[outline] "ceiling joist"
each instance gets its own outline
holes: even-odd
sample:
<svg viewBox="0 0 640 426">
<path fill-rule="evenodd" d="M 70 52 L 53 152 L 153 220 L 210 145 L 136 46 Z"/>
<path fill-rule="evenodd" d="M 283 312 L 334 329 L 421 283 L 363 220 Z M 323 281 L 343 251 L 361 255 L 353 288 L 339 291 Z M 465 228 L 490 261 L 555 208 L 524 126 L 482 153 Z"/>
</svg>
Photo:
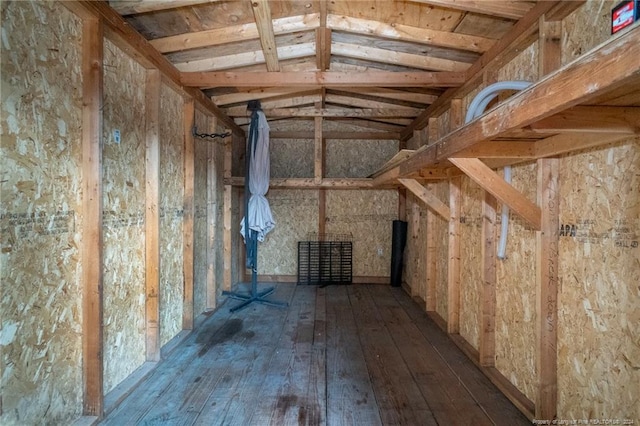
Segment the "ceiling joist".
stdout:
<svg viewBox="0 0 640 426">
<path fill-rule="evenodd" d="M 434 6 L 459 10 L 469 12 L 492 15 L 515 20 L 522 18 L 532 7 L 532 3 L 520 1 L 506 0 L 497 1 L 487 0 L 411 0 L 412 2 L 427 4 Z"/>
</svg>

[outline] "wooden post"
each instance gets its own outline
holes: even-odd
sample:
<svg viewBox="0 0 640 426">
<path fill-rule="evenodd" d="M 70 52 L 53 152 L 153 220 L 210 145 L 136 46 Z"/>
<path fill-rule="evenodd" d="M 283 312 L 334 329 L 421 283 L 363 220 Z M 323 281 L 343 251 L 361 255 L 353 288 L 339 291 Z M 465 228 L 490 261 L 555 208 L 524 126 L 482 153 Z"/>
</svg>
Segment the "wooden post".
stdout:
<svg viewBox="0 0 640 426">
<path fill-rule="evenodd" d="M 217 233 L 218 225 L 216 221 L 217 217 L 216 210 L 217 184 L 216 155 L 215 157 L 218 140 L 214 139 L 208 143 L 207 150 L 207 248 L 207 274 L 206 309 L 215 309 L 217 301 L 216 296 L 216 261 L 215 246 L 217 238 Z M 217 119 L 212 116 L 209 119 L 209 133 L 217 133 Z"/>
<path fill-rule="evenodd" d="M 463 126 L 464 122 L 464 119 L 462 103 L 462 99 L 458 98 L 451 99 L 450 115 L 449 126 L 449 131 L 451 132 Z"/>
<path fill-rule="evenodd" d="M 193 299 L 194 279 L 194 197 L 195 173 L 195 147 L 192 131 L 194 124 L 194 101 L 191 98 L 184 103 L 184 202 L 183 210 L 184 210 L 183 234 L 184 241 L 183 252 L 183 274 L 184 278 L 183 309 L 183 329 L 188 330 L 193 329 L 194 313 Z"/>
<path fill-rule="evenodd" d="M 83 310 L 82 314 L 83 372 L 83 413 L 88 416 L 102 416 L 104 408 L 103 379 L 103 235 L 102 229 L 103 201 L 102 166 L 102 145 L 103 51 L 103 26 L 101 20 L 94 18 L 83 18 L 82 47 L 83 98 L 82 127 L 82 175 L 83 187 L 82 210 L 83 214 L 82 227 L 82 286 Z"/>
<path fill-rule="evenodd" d="M 483 267 L 482 276 L 481 321 L 479 345 L 479 361 L 481 366 L 492 367 L 495 363 L 495 320 L 496 298 L 496 216 L 497 200 L 490 194 L 485 191 L 485 198 L 483 204 L 482 241 L 482 251 Z"/>
<path fill-rule="evenodd" d="M 558 284 L 559 193 L 558 175 L 559 171 L 559 159 L 538 159 L 538 200 L 542 213 L 541 230 L 536 233 L 537 241 L 536 297 L 537 339 L 537 364 L 538 384 L 535 403 L 535 419 L 555 420 L 557 407 L 557 308 Z"/>
<path fill-rule="evenodd" d="M 407 193 L 405 188 L 399 186 L 398 191 L 398 220 L 405 221 L 407 220 L 406 213 Z M 406 141 L 400 140 L 398 144 L 398 150 L 406 149 Z M 414 131 L 414 139 L 416 133 Z"/>
<path fill-rule="evenodd" d="M 417 201 L 411 204 L 410 222 L 410 234 L 409 236 L 412 241 L 413 248 L 419 247 L 417 243 L 420 237 L 420 206 Z M 426 298 L 426 295 L 418 290 L 419 283 L 418 268 L 412 266 L 412 273 L 410 286 L 411 292 L 411 296 L 415 298 L 416 294 L 422 298 Z M 416 252 L 419 253 L 420 249 Z"/>
<path fill-rule="evenodd" d="M 160 361 L 159 297 L 160 279 L 160 225 L 159 202 L 160 158 L 159 125 L 161 79 L 159 70 L 149 69 L 146 73 L 146 85 L 145 89 L 146 105 L 146 147 L 145 156 L 146 170 L 145 174 L 146 180 L 145 191 L 146 195 L 145 208 L 145 289 L 146 297 L 145 301 L 146 321 L 146 361 Z"/>
<path fill-rule="evenodd" d="M 232 194 L 233 188 L 230 182 L 232 175 L 232 146 L 233 136 L 226 139 L 224 147 L 224 163 L 223 176 L 226 183 L 224 187 L 223 212 L 223 289 L 226 291 L 231 291 L 232 281 L 232 237 L 231 233 L 232 223 Z"/>
<path fill-rule="evenodd" d="M 561 66 L 562 52 L 562 21 L 547 21 L 545 15 L 539 18 L 539 58 L 538 62 L 539 66 L 539 78 L 541 78 L 557 69 Z"/>
<path fill-rule="evenodd" d="M 449 206 L 450 211 L 449 230 L 448 253 L 448 306 L 447 331 L 450 333 L 459 333 L 460 288 L 460 219 L 461 197 L 461 181 L 460 177 L 455 177 L 450 179 L 449 184 L 450 199 Z"/>
<path fill-rule="evenodd" d="M 323 118 L 321 117 L 315 117 L 314 146 L 314 180 L 316 184 L 322 183 L 324 163 L 323 158 L 323 128 L 322 130 Z"/>
<path fill-rule="evenodd" d="M 435 235 L 435 228 L 437 221 L 437 215 L 428 208 L 426 211 L 427 219 L 426 240 L 426 299 L 425 297 L 426 311 L 429 312 L 436 311 L 437 303 L 437 255 L 438 257 Z"/>
</svg>

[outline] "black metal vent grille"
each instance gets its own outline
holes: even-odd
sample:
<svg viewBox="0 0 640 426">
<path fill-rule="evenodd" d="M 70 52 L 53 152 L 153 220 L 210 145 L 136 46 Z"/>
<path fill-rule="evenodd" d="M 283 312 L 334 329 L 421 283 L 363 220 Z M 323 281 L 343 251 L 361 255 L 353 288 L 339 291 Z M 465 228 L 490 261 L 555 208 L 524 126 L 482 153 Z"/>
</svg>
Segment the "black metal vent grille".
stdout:
<svg viewBox="0 0 640 426">
<path fill-rule="evenodd" d="M 342 284 L 348 284 L 352 283 L 352 243 L 349 241 L 304 241 L 298 243 L 298 284 L 317 285 Z"/>
</svg>

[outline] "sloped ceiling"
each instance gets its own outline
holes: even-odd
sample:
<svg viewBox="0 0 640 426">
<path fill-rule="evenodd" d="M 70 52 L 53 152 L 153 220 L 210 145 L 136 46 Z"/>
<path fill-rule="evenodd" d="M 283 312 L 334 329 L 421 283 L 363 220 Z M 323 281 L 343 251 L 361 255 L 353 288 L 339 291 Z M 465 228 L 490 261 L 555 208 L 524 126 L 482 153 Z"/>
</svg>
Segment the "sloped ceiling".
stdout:
<svg viewBox="0 0 640 426">
<path fill-rule="evenodd" d="M 113 0 L 108 3 L 183 73 L 184 84 L 198 87 L 242 127 L 247 125 L 246 105 L 249 100 L 260 99 L 269 119 L 308 119 L 321 110 L 325 120 L 344 120 L 361 127 L 363 131 L 382 130 L 398 134 L 416 127 L 416 120 L 424 120 L 424 111 L 449 88 L 461 85 L 467 77 L 466 71 L 537 4 L 531 1 L 399 0 L 184 0 L 172 1 L 154 0 L 120 1 Z"/>
</svg>

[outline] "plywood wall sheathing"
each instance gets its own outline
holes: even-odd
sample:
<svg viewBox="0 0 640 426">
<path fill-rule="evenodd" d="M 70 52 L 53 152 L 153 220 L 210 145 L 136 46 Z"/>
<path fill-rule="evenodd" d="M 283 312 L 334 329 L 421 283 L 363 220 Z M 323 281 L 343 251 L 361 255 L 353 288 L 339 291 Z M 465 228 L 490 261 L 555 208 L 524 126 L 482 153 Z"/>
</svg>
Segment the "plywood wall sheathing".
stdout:
<svg viewBox="0 0 640 426">
<path fill-rule="evenodd" d="M 350 190 L 344 191 L 335 190 L 327 191 L 326 210 L 326 233 L 345 234 L 351 233 L 353 237 L 353 272 L 354 276 L 388 277 L 390 273 L 390 259 L 392 224 L 393 220 L 397 219 L 397 191 L 392 190 L 366 191 Z"/>
<path fill-rule="evenodd" d="M 383 140 L 378 141 L 362 140 L 327 140 L 326 145 L 326 172 L 325 176 L 330 178 L 337 177 L 358 178 L 367 177 L 379 169 L 391 158 L 398 152 L 398 141 L 391 140 L 387 141 Z"/>
<path fill-rule="evenodd" d="M 461 298 L 460 307 L 460 335 L 466 339 L 474 348 L 478 349 L 479 340 L 480 308 L 480 300 L 483 262 L 481 256 L 481 251 L 477 247 L 482 241 L 482 202 L 484 198 L 484 190 L 469 178 L 463 177 L 461 187 L 461 202 L 460 235 L 461 272 L 460 289 Z"/>
<path fill-rule="evenodd" d="M 561 158 L 560 171 L 560 209 L 558 351 L 558 416 L 564 418 L 607 418 L 640 420 L 640 332 L 638 326 L 640 322 L 640 246 L 640 140 L 632 138 L 628 141 Z"/>
<path fill-rule="evenodd" d="M 271 189 L 267 194 L 276 226 L 258 246 L 258 271 L 259 275 L 293 276 L 297 275 L 297 259 L 298 241 L 307 241 L 309 233 L 318 232 L 318 192 L 306 190 L 277 190 Z"/>
<path fill-rule="evenodd" d="M 145 190 L 144 186 L 145 88 L 145 70 L 109 41 L 105 41 L 104 110 L 103 158 L 104 212 L 104 347 L 104 387 L 106 394 L 144 362 L 144 208 Z M 120 144 L 114 134 L 116 130 L 120 130 Z"/>
<path fill-rule="evenodd" d="M 535 347 L 536 293 L 535 277 L 536 266 L 536 232 L 518 216 L 510 212 L 506 259 L 497 261 L 496 300 L 496 368 L 530 400 L 535 400 L 536 379 L 535 370 L 536 352 L 531 349 Z M 537 169 L 535 163 L 512 167 L 512 185 L 531 200 L 536 200 L 536 177 Z M 500 237 L 500 229 L 502 205 L 498 202 L 497 235 L 496 242 Z"/>
<path fill-rule="evenodd" d="M 607 40 L 611 35 L 611 11 L 619 2 L 607 0 L 589 0 L 580 8 L 563 20 L 562 55 L 562 66 L 577 58 L 599 44 Z"/>
<path fill-rule="evenodd" d="M 436 312 L 445 320 L 448 316 L 448 256 L 447 256 L 449 244 L 449 222 L 445 220 L 438 215 L 433 214 L 431 220 L 433 231 L 426 232 L 433 232 L 437 256 L 435 268 L 436 308 Z M 449 184 L 446 180 L 431 185 L 436 196 L 448 204 L 449 196 Z"/>
<path fill-rule="evenodd" d="M 181 96 L 163 83 L 161 90 L 160 101 L 160 253 L 161 260 L 160 267 L 160 298 L 161 302 L 160 317 L 161 346 L 165 344 L 182 330 L 183 269 L 183 231 L 182 227 L 183 213 L 184 172 L 183 163 L 183 100 Z"/>
<path fill-rule="evenodd" d="M 81 206 L 82 126 L 81 22 L 63 6 L 54 3 L 2 2 L 1 86 L 0 151 L 0 246 L 0 387 L 2 394 L 1 424 L 38 424 L 45 416 L 52 423 L 67 424 L 82 413 L 82 315 L 80 255 L 82 220 Z"/>
</svg>

